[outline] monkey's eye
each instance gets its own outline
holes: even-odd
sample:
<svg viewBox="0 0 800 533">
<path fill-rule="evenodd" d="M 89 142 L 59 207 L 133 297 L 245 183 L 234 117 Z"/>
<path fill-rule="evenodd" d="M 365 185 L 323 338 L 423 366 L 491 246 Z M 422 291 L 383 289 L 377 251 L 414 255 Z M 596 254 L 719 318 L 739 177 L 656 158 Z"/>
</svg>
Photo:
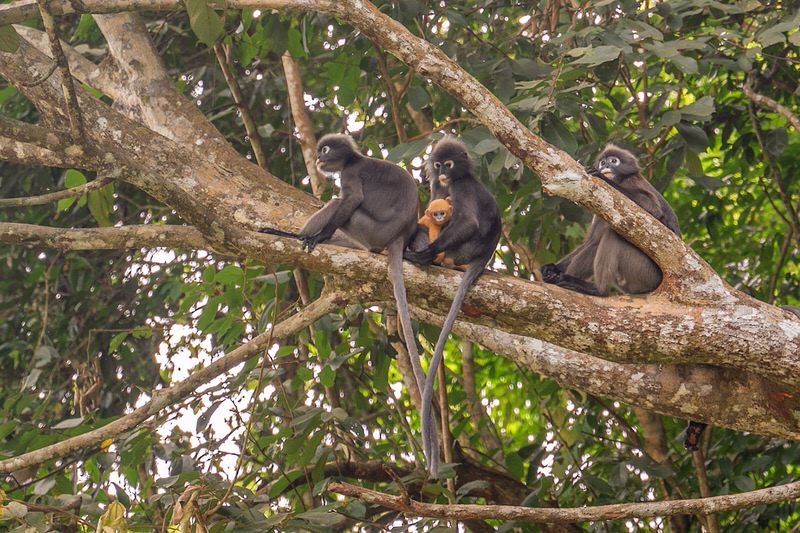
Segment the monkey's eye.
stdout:
<svg viewBox="0 0 800 533">
<path fill-rule="evenodd" d="M 437 161 L 436 160 L 433 164 L 433 168 L 439 170 L 437 169 L 441 168 L 441 163 Z"/>
<path fill-rule="evenodd" d="M 607 162 L 611 165 L 615 166 L 619 165 L 620 161 L 617 157 L 612 156 L 607 159 Z"/>
<path fill-rule="evenodd" d="M 322 154 L 326 154 L 330 152 L 330 146 L 323 146 L 320 151 Z"/>
<path fill-rule="evenodd" d="M 446 168 L 451 169 L 454 167 L 454 164 L 452 160 L 449 160 L 445 162 L 444 165 Z"/>
</svg>

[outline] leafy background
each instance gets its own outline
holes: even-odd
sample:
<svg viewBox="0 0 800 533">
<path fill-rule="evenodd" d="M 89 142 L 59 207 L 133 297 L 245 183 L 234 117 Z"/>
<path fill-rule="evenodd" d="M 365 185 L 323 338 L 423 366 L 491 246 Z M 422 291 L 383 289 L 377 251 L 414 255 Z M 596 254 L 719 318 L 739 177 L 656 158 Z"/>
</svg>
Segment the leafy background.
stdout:
<svg viewBox="0 0 800 533">
<path fill-rule="evenodd" d="M 678 215 L 685 239 L 733 286 L 760 299 L 781 304 L 800 304 L 799 241 L 789 222 L 796 221 L 800 183 L 800 135 L 780 116 L 748 103 L 743 83 L 799 113 L 800 13 L 792 2 L 545 0 L 533 3 L 400 0 L 376 3 L 382 11 L 439 47 L 488 87 L 534 131 L 586 164 L 609 141 L 636 150 L 646 175 L 664 193 Z M 417 418 L 400 378 L 384 311 L 351 306 L 328 316 L 284 344 L 273 347 L 261 366 L 258 357 L 136 431 L 102 447 L 16 473 L 2 483 L 7 504 L 0 509 L 0 530 L 84 530 L 124 523 L 131 529 L 319 531 L 383 527 L 404 532 L 406 518 L 334 498 L 324 490 L 336 464 L 380 460 L 409 467 L 414 459 Z M 300 296 L 289 266 L 271 269 L 257 262 L 226 263 L 207 253 L 165 249 L 79 253 L 6 246 L 0 248 L 0 456 L 14 456 L 105 424 L 148 399 L 152 388 L 166 386 L 297 309 Z M 311 191 L 291 115 L 280 58 L 287 49 L 300 67 L 315 132 L 349 131 L 364 148 L 419 171 L 427 146 L 445 130 L 462 136 L 504 214 L 504 234 L 496 269 L 527 278 L 538 264 L 553 261 L 580 242 L 591 216 L 568 202 L 541 195 L 538 181 L 453 99 L 331 17 L 318 13 L 214 12 L 204 0 L 186 0 L 188 11 L 146 15 L 150 33 L 174 81 L 243 155 L 254 157 L 237 108 L 209 45 L 221 38 L 232 47 L 234 71 L 255 119 L 271 173 Z M 661 416 L 670 450 L 666 461 L 658 463 L 642 451 L 643 429 L 629 407 L 561 387 L 475 345 L 466 364 L 456 341 L 446 351 L 448 401 L 454 438 L 473 462 L 500 472 L 515 504 L 565 507 L 700 495 L 696 469 L 681 445 L 682 421 Z M 796 477 L 799 444 L 714 428 L 708 446 L 708 476 L 712 494 L 725 494 L 774 485 Z M 181 222 L 171 209 L 127 185 L 117 184 L 53 205 L 0 210 L 0 221 L 73 227 Z M 0 163 L 0 197 L 26 196 L 73 186 L 94 178 L 73 169 L 32 168 Z M 799 511 L 791 502 L 719 515 L 725 531 L 795 530 Z M 101 34 L 90 15 L 59 17 L 60 35 L 95 62 L 108 54 Z M 700 530 L 696 517 L 686 521 L 636 520 L 584 526 L 591 531 Z M 20 120 L 36 121 L 37 111 L 11 85 L 0 86 L 1 113 Z M 457 484 L 456 501 L 485 502 L 489 480 Z M 13 499 L 58 506 L 69 511 L 56 513 L 19 506 Z M 448 501 L 445 483 L 423 487 L 425 497 Z M 462 381 L 463 364 L 475 365 L 475 390 Z M 322 278 L 308 274 L 311 297 L 319 296 Z M 529 524 L 496 524 L 500 530 L 538 530 Z M 436 328 L 420 324 L 420 334 L 431 343 L 437 336 Z M 419 487 L 419 473 L 403 472 L 406 485 Z M 393 115 L 388 82 L 399 97 Z"/>
</svg>

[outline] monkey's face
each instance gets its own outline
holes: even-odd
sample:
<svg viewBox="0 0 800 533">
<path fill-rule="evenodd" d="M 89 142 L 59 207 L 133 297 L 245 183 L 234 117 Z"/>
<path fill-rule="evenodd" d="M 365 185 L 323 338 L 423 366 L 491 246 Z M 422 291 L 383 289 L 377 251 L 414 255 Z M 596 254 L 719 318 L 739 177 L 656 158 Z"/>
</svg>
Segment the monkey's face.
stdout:
<svg viewBox="0 0 800 533">
<path fill-rule="evenodd" d="M 341 171 L 344 167 L 356 154 L 356 147 L 350 136 L 335 134 L 324 136 L 319 142 L 317 146 L 317 154 L 316 168 L 323 173 L 332 173 Z"/>
<path fill-rule="evenodd" d="M 438 199 L 432 201 L 426 210 L 426 214 L 432 218 L 436 224 L 440 226 L 449 221 L 452 215 L 452 205 L 448 199 Z"/>
<path fill-rule="evenodd" d="M 639 168 L 635 157 L 630 153 L 624 150 L 615 148 L 604 150 L 597 159 L 597 169 L 608 179 L 622 178 L 639 173 Z"/>
<path fill-rule="evenodd" d="M 440 225 L 444 223 L 445 223 L 448 218 L 448 216 L 446 212 L 442 210 L 436 210 L 438 211 L 433 211 L 431 214 L 432 218 Z"/>
<path fill-rule="evenodd" d="M 428 162 L 430 175 L 435 177 L 442 186 L 449 186 L 452 181 L 471 175 L 472 165 L 464 145 L 458 141 L 446 139 L 439 142 L 430 157 Z"/>
</svg>

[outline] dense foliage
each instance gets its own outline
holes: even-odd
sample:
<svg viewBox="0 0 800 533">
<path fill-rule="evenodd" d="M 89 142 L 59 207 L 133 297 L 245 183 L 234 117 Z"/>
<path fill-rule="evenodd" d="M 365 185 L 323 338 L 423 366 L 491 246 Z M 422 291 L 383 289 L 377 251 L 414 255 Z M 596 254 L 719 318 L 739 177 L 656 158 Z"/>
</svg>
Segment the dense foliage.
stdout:
<svg viewBox="0 0 800 533">
<path fill-rule="evenodd" d="M 359 476 L 352 465 L 377 460 L 400 466 L 404 485 L 430 500 L 570 507 L 627 501 L 699 496 L 698 470 L 680 443 L 684 421 L 659 416 L 645 429 L 630 407 L 566 389 L 475 345 L 468 359 L 460 342 L 449 343 L 445 358 L 450 424 L 460 463 L 455 495 L 444 482 L 421 485 L 421 474 L 413 471 L 419 422 L 396 365 L 391 310 L 348 306 L 245 365 L 139 429 L 97 449 L 15 473 L 0 484 L 8 498 L 0 511 L 0 530 L 94 529 L 114 499 L 125 507 L 130 530 L 322 530 L 356 528 L 407 530 L 406 518 L 326 494 L 326 481 L 339 474 L 383 486 L 398 481 L 378 466 Z M 800 201 L 800 132 L 789 127 L 787 117 L 751 103 L 742 90 L 745 84 L 800 115 L 800 11 L 789 2 L 546 0 L 532 2 L 398 0 L 377 3 L 382 11 L 445 51 L 498 96 L 532 130 L 586 164 L 609 141 L 636 150 L 647 177 L 662 190 L 679 217 L 684 238 L 731 284 L 763 301 L 800 305 Z M 3 245 L 0 253 L 0 457 L 14 456 L 105 424 L 150 398 L 152 390 L 174 382 L 299 308 L 302 292 L 290 266 L 272 268 L 256 262 L 225 262 L 207 253 L 167 249 L 97 252 L 64 252 Z M 145 14 L 151 36 L 175 82 L 240 152 L 251 157 L 252 146 L 213 51 L 205 44 L 219 37 L 231 48 L 235 75 L 258 127 L 270 173 L 311 192 L 289 105 L 280 57 L 287 49 L 300 67 L 315 132 L 350 131 L 364 148 L 419 171 L 427 146 L 443 132 L 457 133 L 469 144 L 480 173 L 504 213 L 504 235 L 494 268 L 528 278 L 539 264 L 554 260 L 580 242 L 591 216 L 563 200 L 541 195 L 538 179 L 451 98 L 347 26 L 320 13 L 203 12 L 204 2 L 186 2 L 192 13 Z M 713 428 L 705 447 L 711 494 L 725 494 L 774 485 L 797 476 L 799 444 Z M 0 221 L 72 227 L 181 222 L 171 209 L 132 187 L 115 183 L 76 199 L 53 204 L 0 210 Z M 75 170 L 1 165 L 0 198 L 27 196 L 81 184 L 94 177 Z M 800 520 L 796 503 L 784 503 L 717 516 L 725 531 L 788 530 Z M 62 38 L 97 63 L 107 54 L 104 38 L 90 15 L 57 18 Z M 587 524 L 592 531 L 699 530 L 698 518 Z M 2 84 L 0 109 L 5 116 L 34 123 L 37 111 L 12 86 Z M 664 426 L 668 457 L 655 457 L 644 443 Z M 322 277 L 304 273 L 311 299 L 321 294 Z M 439 331 L 420 323 L 420 335 L 432 343 Z M 493 523 L 502 530 L 538 530 L 531 525 Z M 16 499 L 60 508 L 23 506 Z"/>
</svg>

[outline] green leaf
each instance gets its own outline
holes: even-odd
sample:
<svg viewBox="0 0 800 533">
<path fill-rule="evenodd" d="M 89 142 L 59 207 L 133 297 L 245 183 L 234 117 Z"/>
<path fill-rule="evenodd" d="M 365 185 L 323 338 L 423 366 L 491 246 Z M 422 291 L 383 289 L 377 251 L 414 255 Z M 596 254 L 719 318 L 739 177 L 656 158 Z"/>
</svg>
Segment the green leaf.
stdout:
<svg viewBox="0 0 800 533">
<path fill-rule="evenodd" d="M 228 265 L 215 274 L 214 281 L 217 283 L 228 285 L 241 285 L 244 280 L 244 271 L 239 266 L 233 265 Z"/>
<path fill-rule="evenodd" d="M 117 334 L 112 338 L 109 344 L 109 352 L 114 352 L 121 344 L 125 340 L 130 333 L 126 331 Z"/>
<path fill-rule="evenodd" d="M 680 55 L 677 55 L 670 58 L 670 61 L 678 67 L 682 71 L 687 74 L 698 74 L 699 72 L 698 64 L 696 60 L 692 58 Z"/>
<path fill-rule="evenodd" d="M 710 96 L 705 96 L 689 105 L 681 108 L 680 111 L 684 118 L 690 120 L 706 120 L 710 119 L 715 110 L 714 99 Z"/>
<path fill-rule="evenodd" d="M 511 453 L 506 456 L 505 460 L 505 464 L 510 474 L 517 479 L 522 479 L 524 472 L 524 463 L 521 457 L 516 453 Z"/>
<path fill-rule="evenodd" d="M 289 34 L 287 25 L 283 23 L 278 15 L 265 15 L 264 17 L 266 20 L 261 32 L 262 38 L 267 44 L 267 48 L 272 51 L 277 55 L 281 55 L 287 50 Z"/>
<path fill-rule="evenodd" d="M 590 67 L 594 66 L 617 59 L 622 51 L 619 47 L 611 45 L 604 45 L 596 47 L 591 46 L 572 50 L 567 54 L 574 56 L 580 55 L 572 64 L 582 64 Z"/>
<path fill-rule="evenodd" d="M 327 527 L 333 527 L 347 519 L 342 515 L 332 512 L 326 511 L 319 509 L 313 509 L 313 510 L 298 514 L 296 517 L 316 525 Z"/>
<path fill-rule="evenodd" d="M 81 171 L 74 169 L 69 169 L 65 172 L 64 181 L 64 186 L 67 188 L 71 188 L 79 186 L 84 184 L 88 181 L 85 176 Z"/>
<path fill-rule="evenodd" d="M 326 387 L 332 387 L 335 381 L 335 371 L 327 364 L 320 373 L 320 382 Z"/>
<path fill-rule="evenodd" d="M 307 57 L 307 54 L 303 46 L 301 33 L 295 28 L 290 28 L 288 31 L 287 47 L 289 52 L 293 58 L 299 59 Z"/>
<path fill-rule="evenodd" d="M 430 103 L 430 97 L 426 91 L 422 87 L 418 86 L 412 86 L 406 94 L 409 102 L 414 109 L 420 110 L 426 106 Z"/>
<path fill-rule="evenodd" d="M 739 476 L 734 479 L 734 484 L 740 491 L 745 492 L 751 491 L 755 489 L 755 484 L 753 480 L 747 476 Z"/>
<path fill-rule="evenodd" d="M 0 26 L 0 51 L 8 53 L 13 53 L 17 51 L 20 44 L 19 37 L 13 26 L 10 25 Z"/>
<path fill-rule="evenodd" d="M 186 0 L 185 3 L 189 18 L 190 25 L 198 40 L 208 46 L 213 46 L 222 36 L 224 29 L 222 18 L 215 12 L 206 0 Z"/>
<path fill-rule="evenodd" d="M 78 170 L 74 169 L 70 169 L 65 172 L 64 183 L 65 188 L 73 188 L 85 184 L 87 180 L 84 174 Z M 68 198 L 63 198 L 57 202 L 57 211 L 63 211 L 69 208 L 78 198 L 76 197 L 70 197 Z M 85 194 L 80 196 L 83 201 L 79 205 L 85 204 Z"/>
<path fill-rule="evenodd" d="M 98 190 L 92 191 L 88 193 L 88 204 L 90 212 L 100 226 L 107 227 L 112 225 L 110 218 L 113 205 L 113 184 L 109 184 Z"/>
<path fill-rule="evenodd" d="M 676 128 L 690 150 L 699 153 L 704 152 L 708 146 L 709 142 L 708 137 L 704 130 L 700 127 L 685 123 L 676 123 Z"/>
</svg>

